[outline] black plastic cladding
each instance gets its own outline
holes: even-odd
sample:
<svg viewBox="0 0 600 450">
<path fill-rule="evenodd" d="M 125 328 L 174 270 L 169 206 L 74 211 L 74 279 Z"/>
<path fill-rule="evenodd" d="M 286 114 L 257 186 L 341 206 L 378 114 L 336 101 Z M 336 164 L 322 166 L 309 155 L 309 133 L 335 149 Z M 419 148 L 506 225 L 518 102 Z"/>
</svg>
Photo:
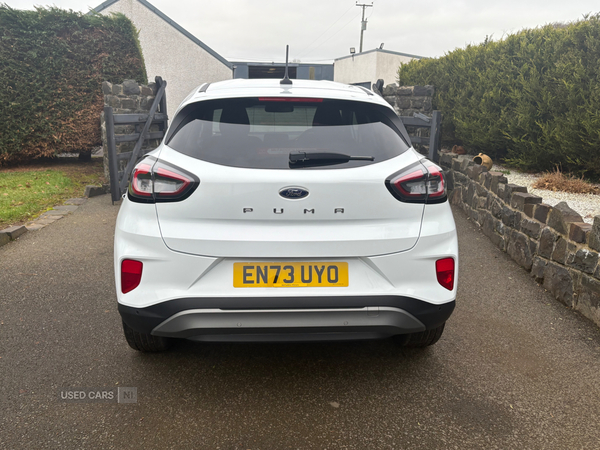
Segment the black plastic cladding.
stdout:
<svg viewBox="0 0 600 450">
<path fill-rule="evenodd" d="M 405 198 L 398 193 L 392 184 L 392 181 L 401 175 L 411 171 L 411 170 L 420 166 L 420 168 L 424 169 L 427 175 L 427 181 L 429 181 L 430 173 L 427 166 L 436 167 L 433 163 L 426 161 L 427 165 L 421 161 L 417 161 L 417 162 L 394 173 L 385 180 L 386 187 L 393 196 L 398 200 L 405 203 L 432 204 L 439 204 L 447 201 L 447 194 L 445 188 L 443 196 L 431 198 L 428 195 L 424 198 L 415 199 Z M 443 176 L 442 170 L 439 168 L 440 174 Z"/>
<path fill-rule="evenodd" d="M 352 296 L 348 297 L 330 296 L 306 297 L 214 297 L 173 299 L 144 308 L 136 308 L 119 304 L 118 309 L 124 322 L 134 330 L 145 333 L 151 333 L 154 328 L 167 319 L 181 312 L 196 309 L 244 310 L 251 309 L 293 309 L 362 308 L 370 306 L 399 308 L 411 314 L 429 329 L 437 328 L 449 318 L 455 307 L 455 301 L 438 305 L 408 297 L 391 295 L 385 296 Z M 254 305 L 250 309 L 247 305 Z"/>
<path fill-rule="evenodd" d="M 179 167 L 164 161 L 158 159 L 152 156 L 148 156 L 138 164 L 146 160 L 150 160 L 153 161 L 151 170 L 152 176 L 152 180 L 154 183 L 154 169 L 157 163 L 162 166 L 170 168 L 184 175 L 193 181 L 191 185 L 184 194 L 175 198 L 163 197 L 158 197 L 153 193 L 151 198 L 141 197 L 136 196 L 132 191 L 131 182 L 129 183 L 128 196 L 129 200 L 133 202 L 150 204 L 159 203 L 178 202 L 187 199 L 196 189 L 200 183 L 200 179 L 193 174 Z"/>
</svg>

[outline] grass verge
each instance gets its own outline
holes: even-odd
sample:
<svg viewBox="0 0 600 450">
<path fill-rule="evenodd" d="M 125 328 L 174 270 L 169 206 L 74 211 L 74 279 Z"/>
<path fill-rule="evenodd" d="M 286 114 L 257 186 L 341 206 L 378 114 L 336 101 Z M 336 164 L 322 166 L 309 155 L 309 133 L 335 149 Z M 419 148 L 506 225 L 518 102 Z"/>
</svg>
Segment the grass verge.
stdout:
<svg viewBox="0 0 600 450">
<path fill-rule="evenodd" d="M 86 185 L 98 185 L 105 182 L 103 171 L 103 162 L 101 158 L 95 158 L 90 162 L 81 162 L 75 158 L 59 158 L 24 166 L 0 169 L 0 229 L 13 225 L 26 223 L 55 206 L 63 204 L 65 200 L 75 197 L 82 197 Z"/>
</svg>

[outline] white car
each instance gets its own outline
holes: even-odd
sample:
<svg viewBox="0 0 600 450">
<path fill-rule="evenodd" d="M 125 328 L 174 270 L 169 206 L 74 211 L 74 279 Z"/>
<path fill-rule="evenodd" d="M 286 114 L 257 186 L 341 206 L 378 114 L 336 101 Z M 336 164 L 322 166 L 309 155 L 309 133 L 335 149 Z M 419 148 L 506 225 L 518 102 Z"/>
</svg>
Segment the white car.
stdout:
<svg viewBox="0 0 600 450">
<path fill-rule="evenodd" d="M 456 230 L 441 169 L 414 150 L 402 122 L 383 98 L 364 88 L 323 81 L 294 80 L 291 85 L 275 80 L 249 80 L 235 79 L 202 86 L 190 94 L 177 111 L 162 144 L 136 165 L 116 223 L 114 263 L 118 303 L 127 341 L 136 351 L 164 351 L 175 337 L 203 341 L 295 341 L 394 338 L 402 345 L 423 347 L 436 343 L 455 306 L 458 253 Z"/>
</svg>

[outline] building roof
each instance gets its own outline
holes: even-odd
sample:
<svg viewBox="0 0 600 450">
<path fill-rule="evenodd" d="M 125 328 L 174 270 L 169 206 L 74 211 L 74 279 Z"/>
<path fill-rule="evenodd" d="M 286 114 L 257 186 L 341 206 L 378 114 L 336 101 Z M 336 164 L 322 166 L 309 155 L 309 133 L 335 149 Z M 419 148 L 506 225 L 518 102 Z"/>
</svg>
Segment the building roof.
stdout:
<svg viewBox="0 0 600 450">
<path fill-rule="evenodd" d="M 225 65 L 230 68 L 232 68 L 231 63 L 197 38 L 163 13 L 146 0 L 136 0 L 158 16 L 203 49 Z M 99 13 L 108 7 L 116 3 L 121 0 L 107 0 L 92 10 Z"/>
<path fill-rule="evenodd" d="M 231 64 L 245 64 L 251 66 L 281 66 L 285 67 L 286 63 L 284 62 L 265 61 L 247 60 L 237 60 L 235 61 L 231 61 Z M 288 65 L 289 67 L 312 66 L 324 66 L 329 67 L 333 65 L 333 60 L 328 63 L 318 62 L 316 63 L 300 61 L 302 62 L 289 62 Z"/>
<path fill-rule="evenodd" d="M 426 59 L 426 57 L 398 52 L 387 50 L 377 48 L 371 50 L 365 51 L 361 53 L 357 53 L 334 59 L 337 61 L 353 57 L 357 57 L 363 54 L 365 54 L 375 52 L 385 53 L 395 55 L 403 56 L 418 59 Z"/>
</svg>

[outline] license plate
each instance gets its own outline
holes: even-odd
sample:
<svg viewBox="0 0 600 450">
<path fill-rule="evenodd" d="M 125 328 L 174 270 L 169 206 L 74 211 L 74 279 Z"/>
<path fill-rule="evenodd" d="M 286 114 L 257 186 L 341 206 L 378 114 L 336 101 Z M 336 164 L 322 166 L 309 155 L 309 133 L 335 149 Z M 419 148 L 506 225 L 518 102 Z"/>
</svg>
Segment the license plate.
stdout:
<svg viewBox="0 0 600 450">
<path fill-rule="evenodd" d="M 235 288 L 270 287 L 348 287 L 348 262 L 329 262 L 325 263 L 315 262 L 287 262 L 283 263 L 255 262 L 234 263 L 233 272 L 233 284 Z"/>
</svg>

